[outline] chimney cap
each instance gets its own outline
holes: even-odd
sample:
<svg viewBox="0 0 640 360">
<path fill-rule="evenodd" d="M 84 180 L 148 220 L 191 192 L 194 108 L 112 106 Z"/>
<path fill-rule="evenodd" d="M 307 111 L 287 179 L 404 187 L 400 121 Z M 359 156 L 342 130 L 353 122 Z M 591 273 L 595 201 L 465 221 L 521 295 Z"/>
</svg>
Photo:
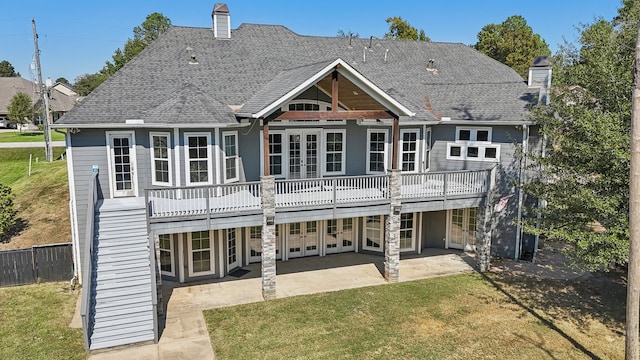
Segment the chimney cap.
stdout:
<svg viewBox="0 0 640 360">
<path fill-rule="evenodd" d="M 535 57 L 532 63 L 531 67 L 549 67 L 551 66 L 551 62 L 548 56 L 539 56 Z"/>
<path fill-rule="evenodd" d="M 220 13 L 224 13 L 229 14 L 229 10 L 227 4 L 225 3 L 215 3 L 214 6 L 212 15 L 213 14 Z"/>
</svg>

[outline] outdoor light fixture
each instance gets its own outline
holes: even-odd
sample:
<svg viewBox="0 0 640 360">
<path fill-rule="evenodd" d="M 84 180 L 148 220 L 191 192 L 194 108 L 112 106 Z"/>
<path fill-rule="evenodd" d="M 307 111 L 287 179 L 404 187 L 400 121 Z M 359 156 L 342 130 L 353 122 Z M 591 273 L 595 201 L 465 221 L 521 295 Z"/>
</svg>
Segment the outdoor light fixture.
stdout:
<svg viewBox="0 0 640 360">
<path fill-rule="evenodd" d="M 399 215 L 401 212 L 401 207 L 402 209 L 401 205 L 397 205 L 399 206 L 393 206 L 393 215 Z"/>
<path fill-rule="evenodd" d="M 266 219 L 266 224 L 267 226 L 271 226 L 275 224 L 275 220 L 274 216 L 267 216 Z"/>
</svg>

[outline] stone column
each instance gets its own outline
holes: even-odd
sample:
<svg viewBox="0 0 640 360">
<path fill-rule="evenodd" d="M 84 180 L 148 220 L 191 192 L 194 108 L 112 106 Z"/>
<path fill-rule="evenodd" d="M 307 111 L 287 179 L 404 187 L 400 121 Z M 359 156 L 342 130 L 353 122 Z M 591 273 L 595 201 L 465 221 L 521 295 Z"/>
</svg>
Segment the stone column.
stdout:
<svg viewBox="0 0 640 360">
<path fill-rule="evenodd" d="M 261 176 L 261 197 L 263 213 L 262 238 L 262 254 L 261 258 L 262 284 L 262 293 L 265 300 L 276 299 L 276 244 L 275 213 L 275 178 L 272 176 Z"/>
<path fill-rule="evenodd" d="M 491 230 L 492 226 L 491 221 L 491 207 L 487 198 L 484 205 L 479 208 L 478 217 L 478 223 L 480 226 L 476 234 L 476 264 L 478 271 L 483 272 L 489 271 L 491 255 Z"/>
<path fill-rule="evenodd" d="M 385 261 L 384 266 L 385 270 L 385 279 L 389 282 L 398 282 L 399 278 L 400 256 L 400 218 L 401 198 L 401 174 L 399 169 L 390 170 L 389 190 L 390 194 L 390 211 L 385 224 Z"/>
</svg>

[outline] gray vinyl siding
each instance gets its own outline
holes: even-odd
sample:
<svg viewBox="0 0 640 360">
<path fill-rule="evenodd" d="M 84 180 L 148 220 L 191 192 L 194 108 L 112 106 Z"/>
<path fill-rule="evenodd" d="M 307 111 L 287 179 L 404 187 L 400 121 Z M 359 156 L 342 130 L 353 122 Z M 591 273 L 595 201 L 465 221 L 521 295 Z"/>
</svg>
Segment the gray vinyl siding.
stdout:
<svg viewBox="0 0 640 360">
<path fill-rule="evenodd" d="M 86 240 L 86 226 L 89 184 L 92 174 L 92 169 L 94 165 L 98 166 L 100 171 L 98 177 L 98 198 L 102 198 L 109 194 L 106 140 L 105 135 L 103 130 L 83 129 L 80 133 L 71 135 L 71 144 L 73 148 L 73 168 L 75 187 L 76 208 L 78 231 L 79 251 L 81 265 L 84 260 L 84 255 Z"/>
</svg>

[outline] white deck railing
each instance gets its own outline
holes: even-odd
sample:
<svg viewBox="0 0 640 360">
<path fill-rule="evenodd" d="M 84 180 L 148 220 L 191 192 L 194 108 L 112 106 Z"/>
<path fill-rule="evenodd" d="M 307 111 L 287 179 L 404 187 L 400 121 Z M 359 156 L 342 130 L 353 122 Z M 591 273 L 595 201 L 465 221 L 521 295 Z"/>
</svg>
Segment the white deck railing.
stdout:
<svg viewBox="0 0 640 360">
<path fill-rule="evenodd" d="M 154 189 L 147 190 L 147 202 L 150 207 L 149 218 L 172 217 L 200 215 L 257 210 L 261 210 L 260 187 L 260 182 L 251 182 L 208 186 L 202 187 L 189 187 Z"/>
<path fill-rule="evenodd" d="M 198 187 L 191 187 L 148 189 L 146 193 L 150 219 L 157 218 L 193 216 L 262 210 L 260 193 L 261 189 L 259 182 L 252 182 Z M 372 175 L 314 179 L 280 180 L 275 181 L 275 208 L 316 207 L 326 207 L 364 203 L 385 202 L 389 200 L 389 175 Z M 491 169 L 480 171 L 466 171 L 431 173 L 402 174 L 401 200 L 416 201 L 455 196 L 471 196 L 485 194 L 489 189 Z"/>
<path fill-rule="evenodd" d="M 388 200 L 388 176 L 384 175 L 379 175 L 375 176 L 365 176 L 295 180 L 282 180 L 276 181 L 276 194 L 275 198 L 276 208 L 297 207 L 308 207 L 328 205 L 329 206 L 334 205 L 365 202 L 380 201 Z"/>
</svg>

